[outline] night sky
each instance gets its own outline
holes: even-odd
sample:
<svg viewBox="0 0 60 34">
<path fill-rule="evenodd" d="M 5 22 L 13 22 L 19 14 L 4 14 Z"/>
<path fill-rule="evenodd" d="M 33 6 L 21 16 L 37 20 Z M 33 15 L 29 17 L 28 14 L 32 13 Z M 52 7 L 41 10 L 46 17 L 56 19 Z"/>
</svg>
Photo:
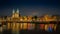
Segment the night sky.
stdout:
<svg viewBox="0 0 60 34">
<path fill-rule="evenodd" d="M 0 0 L 0 16 L 10 16 L 12 14 L 12 10 L 15 9 L 16 11 L 17 7 L 20 11 L 20 13 L 23 17 L 25 15 L 28 16 L 32 16 L 30 15 L 35 16 L 33 15 L 41 16 L 45 14 L 52 15 L 60 15 L 60 1 L 58 0 Z"/>
</svg>

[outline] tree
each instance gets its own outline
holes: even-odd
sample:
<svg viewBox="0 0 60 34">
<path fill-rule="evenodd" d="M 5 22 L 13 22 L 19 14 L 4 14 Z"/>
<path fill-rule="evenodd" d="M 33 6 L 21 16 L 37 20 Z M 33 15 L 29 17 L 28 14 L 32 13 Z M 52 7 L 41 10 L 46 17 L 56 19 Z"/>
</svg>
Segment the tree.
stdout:
<svg viewBox="0 0 60 34">
<path fill-rule="evenodd" d="M 34 16 L 34 19 L 37 20 L 37 16 Z"/>
</svg>

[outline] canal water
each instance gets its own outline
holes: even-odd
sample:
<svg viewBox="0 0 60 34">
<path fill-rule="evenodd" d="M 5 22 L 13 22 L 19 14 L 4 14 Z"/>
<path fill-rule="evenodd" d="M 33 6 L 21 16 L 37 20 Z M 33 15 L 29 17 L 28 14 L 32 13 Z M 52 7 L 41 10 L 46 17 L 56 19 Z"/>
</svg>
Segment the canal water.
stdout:
<svg viewBox="0 0 60 34">
<path fill-rule="evenodd" d="M 60 32 L 60 24 L 56 25 L 58 24 L 41 24 L 29 23 L 17 23 L 13 22 L 15 23 L 9 23 L 1 25 L 0 23 L 0 34 L 46 34 L 44 33 L 49 34 L 56 34 Z"/>
</svg>

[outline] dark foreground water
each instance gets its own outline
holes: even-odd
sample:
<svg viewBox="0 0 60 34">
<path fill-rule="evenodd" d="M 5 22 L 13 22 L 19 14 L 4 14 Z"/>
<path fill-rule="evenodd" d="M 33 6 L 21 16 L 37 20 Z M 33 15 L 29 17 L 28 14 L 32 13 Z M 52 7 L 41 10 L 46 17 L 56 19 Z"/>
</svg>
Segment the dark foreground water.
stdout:
<svg viewBox="0 0 60 34">
<path fill-rule="evenodd" d="M 0 32 L 0 34 L 56 34 L 60 33 L 60 31 L 57 31 L 49 32 L 37 30 L 33 30 L 29 31 L 25 30 L 15 31 L 7 30 L 2 31 L 4 32 Z"/>
<path fill-rule="evenodd" d="M 3 27 L 0 27 L 0 34 L 56 34 L 60 33 L 60 24 L 57 24 L 56 31 L 49 31 L 39 30 L 39 26 L 40 27 L 38 24 L 35 28 L 35 30 L 16 30 L 12 31 L 11 29 L 9 30 L 5 27 L 1 28 Z M 17 23 L 17 25 L 18 25 L 18 24 Z M 3 29 L 4 29 L 4 30 L 3 31 Z"/>
</svg>

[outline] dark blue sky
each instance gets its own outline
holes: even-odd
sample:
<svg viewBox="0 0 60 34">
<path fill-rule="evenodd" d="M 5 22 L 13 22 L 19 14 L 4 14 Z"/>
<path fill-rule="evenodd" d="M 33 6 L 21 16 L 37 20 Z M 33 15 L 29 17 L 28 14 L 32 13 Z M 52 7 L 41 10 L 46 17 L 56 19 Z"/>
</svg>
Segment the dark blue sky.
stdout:
<svg viewBox="0 0 60 34">
<path fill-rule="evenodd" d="M 58 0 L 0 0 L 0 16 L 2 16 L 11 15 L 12 13 L 13 7 L 16 11 L 17 7 L 20 11 L 21 15 L 35 15 L 40 16 L 46 14 L 48 14 L 53 15 L 51 14 L 56 15 L 56 14 L 60 15 L 60 1 Z"/>
</svg>

